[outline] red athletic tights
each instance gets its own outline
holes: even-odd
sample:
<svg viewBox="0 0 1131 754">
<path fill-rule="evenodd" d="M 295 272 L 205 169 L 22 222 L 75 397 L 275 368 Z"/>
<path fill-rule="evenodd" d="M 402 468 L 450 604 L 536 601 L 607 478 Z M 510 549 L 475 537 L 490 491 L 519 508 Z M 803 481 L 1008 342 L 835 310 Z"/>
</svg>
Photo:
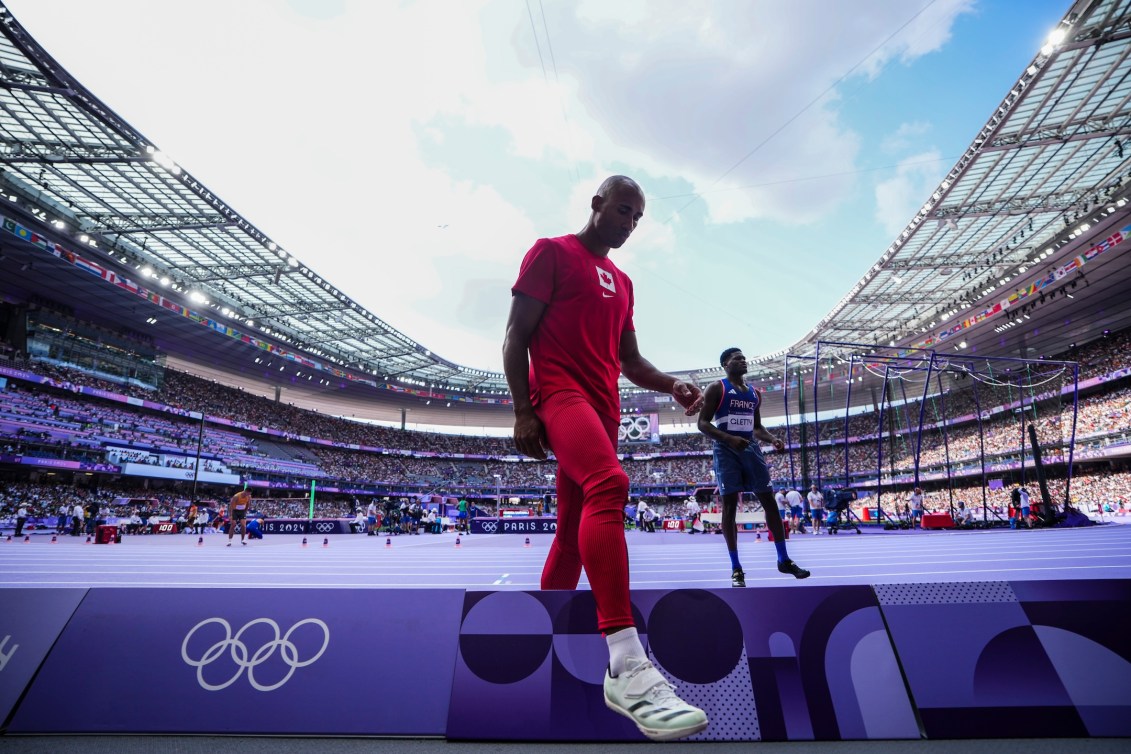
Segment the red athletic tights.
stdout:
<svg viewBox="0 0 1131 754">
<path fill-rule="evenodd" d="M 576 589 L 583 566 L 587 575 L 596 605 L 599 630 L 634 626 L 629 595 L 629 565 L 624 533 L 623 510 L 627 501 L 629 481 L 616 456 L 618 421 L 598 414 L 580 392 L 555 392 L 535 409 L 545 427 L 547 439 L 559 463 L 557 479 L 558 515 L 556 535 L 545 564 L 541 580 L 541 589 Z"/>
</svg>

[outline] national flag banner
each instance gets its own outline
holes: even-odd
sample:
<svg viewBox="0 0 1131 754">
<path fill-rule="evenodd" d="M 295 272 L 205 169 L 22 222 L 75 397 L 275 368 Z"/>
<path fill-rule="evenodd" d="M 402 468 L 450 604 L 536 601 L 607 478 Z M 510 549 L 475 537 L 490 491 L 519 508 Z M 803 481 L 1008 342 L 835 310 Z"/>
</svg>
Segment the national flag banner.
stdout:
<svg viewBox="0 0 1131 754">
<path fill-rule="evenodd" d="M 104 277 L 106 271 L 100 266 L 81 257 L 76 256 L 72 264 L 77 268 L 93 275 L 100 277 Z"/>
<path fill-rule="evenodd" d="M 14 234 L 16 231 L 16 226 L 15 222 L 5 216 L 3 219 L 3 229 L 9 232 Z"/>
</svg>

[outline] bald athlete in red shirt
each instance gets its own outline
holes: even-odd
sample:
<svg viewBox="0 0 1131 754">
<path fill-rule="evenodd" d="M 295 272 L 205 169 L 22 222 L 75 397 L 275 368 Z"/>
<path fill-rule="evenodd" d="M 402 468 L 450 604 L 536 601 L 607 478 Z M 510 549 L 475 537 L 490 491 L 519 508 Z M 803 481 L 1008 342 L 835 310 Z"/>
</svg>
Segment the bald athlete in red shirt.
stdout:
<svg viewBox="0 0 1131 754">
<path fill-rule="evenodd" d="M 613 176 L 604 181 L 591 201 L 591 216 L 578 234 L 537 241 L 524 258 L 514 287 L 503 350 L 504 369 L 513 399 L 515 444 L 521 453 L 542 460 L 551 449 L 559 463 L 557 531 L 540 580 L 542 589 L 576 589 L 584 566 L 596 602 L 598 626 L 609 642 L 610 662 L 604 683 L 607 706 L 633 720 L 644 734 L 655 740 L 672 740 L 703 730 L 708 725 L 704 712 L 679 700 L 671 686 L 648 659 L 634 625 L 629 594 L 628 556 L 622 520 L 630 483 L 616 456 L 620 409 L 618 383 L 620 373 L 644 389 L 670 394 L 693 416 L 704 400 L 698 387 L 659 370 L 639 353 L 632 314 L 634 301 L 631 281 L 607 256 L 626 242 L 643 215 L 645 200 L 638 183 L 624 176 Z"/>
</svg>

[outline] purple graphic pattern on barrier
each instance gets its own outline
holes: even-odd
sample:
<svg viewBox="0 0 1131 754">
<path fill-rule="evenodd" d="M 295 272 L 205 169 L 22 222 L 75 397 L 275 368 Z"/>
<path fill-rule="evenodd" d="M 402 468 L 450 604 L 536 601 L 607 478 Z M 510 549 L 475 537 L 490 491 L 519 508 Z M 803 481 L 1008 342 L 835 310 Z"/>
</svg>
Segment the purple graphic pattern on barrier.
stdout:
<svg viewBox="0 0 1131 754">
<path fill-rule="evenodd" d="M 916 738 L 920 735 L 873 592 L 869 587 L 817 587 L 801 589 L 633 591 L 636 625 L 655 665 L 671 680 L 685 700 L 705 708 L 712 724 L 691 740 Z M 640 732 L 629 722 L 605 708 L 601 684 L 607 660 L 606 642 L 596 630 L 595 608 L 590 592 L 469 593 L 465 602 L 448 724 L 450 738 L 493 740 L 641 740 Z M 482 715 L 483 709 L 522 709 L 522 714 Z"/>
<path fill-rule="evenodd" d="M 443 735 L 463 596 L 462 590 L 92 589 L 72 619 L 13 718 L 11 732 L 76 732 L 215 733 L 359 735 Z"/>
<path fill-rule="evenodd" d="M 34 681 L 12 716 L 11 732 L 245 733 L 335 735 L 445 735 L 455 739 L 636 741 L 642 738 L 631 723 L 605 708 L 601 686 L 608 654 L 590 592 L 466 592 L 462 590 L 166 589 L 10 590 L 0 620 L 0 700 L 10 707 L 34 674 Z M 935 739 L 1041 736 L 1131 736 L 1131 580 L 1067 580 L 718 590 L 634 591 L 634 617 L 650 657 L 687 700 L 706 709 L 712 723 L 698 740 L 915 739 L 922 734 Z"/>
<path fill-rule="evenodd" d="M 1006 737 L 1044 737 L 1131 736 L 1131 638 L 1125 628 L 1131 624 L 1131 582 L 1119 580 L 882 585 L 875 588 L 928 738 Z"/>
<path fill-rule="evenodd" d="M 4 589 L 3 594 L 3 609 L 0 613 L 0 724 L 6 719 L 86 594 L 88 589 Z"/>
</svg>

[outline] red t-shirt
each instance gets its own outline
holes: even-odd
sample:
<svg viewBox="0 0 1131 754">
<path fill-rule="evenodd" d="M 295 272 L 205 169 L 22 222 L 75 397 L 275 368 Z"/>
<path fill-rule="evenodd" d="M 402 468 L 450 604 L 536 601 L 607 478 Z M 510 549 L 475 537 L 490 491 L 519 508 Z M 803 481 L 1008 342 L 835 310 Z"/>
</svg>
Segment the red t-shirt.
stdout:
<svg viewBox="0 0 1131 754">
<path fill-rule="evenodd" d="M 604 416 L 619 419 L 620 342 L 623 331 L 634 331 L 632 316 L 634 301 L 631 280 L 608 259 L 595 256 L 573 234 L 556 238 L 538 240 L 524 258 L 512 293 L 522 293 L 547 305 L 530 343 L 530 387 L 532 404 L 537 406 L 542 399 L 560 390 L 576 390 L 587 396 L 596 410 Z"/>
</svg>

